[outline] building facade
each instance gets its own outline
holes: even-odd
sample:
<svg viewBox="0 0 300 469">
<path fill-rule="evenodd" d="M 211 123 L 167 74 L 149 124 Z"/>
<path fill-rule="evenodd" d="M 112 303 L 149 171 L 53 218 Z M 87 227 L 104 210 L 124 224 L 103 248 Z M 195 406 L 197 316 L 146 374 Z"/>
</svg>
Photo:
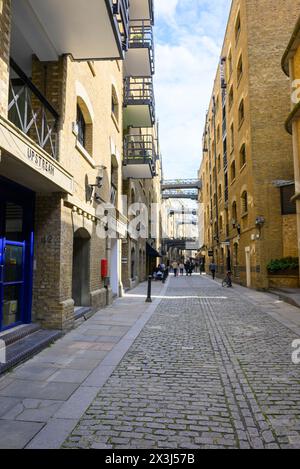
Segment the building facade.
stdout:
<svg viewBox="0 0 300 469">
<path fill-rule="evenodd" d="M 292 186 L 291 198 L 290 201 L 292 205 L 296 202 L 297 222 L 297 242 L 298 252 L 300 255 L 300 101 L 299 97 L 300 69 L 300 19 L 299 17 L 285 52 L 282 61 L 282 68 L 286 75 L 290 77 L 292 93 L 291 106 L 292 104 L 291 111 L 286 122 L 286 131 L 293 136 L 293 140 L 294 168 L 295 180 Z"/>
<path fill-rule="evenodd" d="M 228 270 L 232 270 L 235 281 L 253 288 L 266 289 L 269 285 L 268 264 L 271 260 L 298 254 L 295 235 L 295 214 L 290 214 L 283 203 L 285 190 L 294 178 L 292 141 L 282 125 L 289 108 L 289 87 L 280 70 L 280 60 L 298 13 L 300 2 L 288 1 L 279 1 L 275 3 L 270 1 L 233 0 L 220 60 L 207 115 L 203 138 L 203 156 L 200 172 L 202 187 L 199 201 L 203 204 L 204 232 L 204 245 L 201 252 L 206 258 L 206 266 L 213 259 L 218 266 L 219 275 L 223 275 Z"/>
<path fill-rule="evenodd" d="M 60 8 L 50 0 L 41 3 L 35 2 L 34 10 L 27 2 L 0 0 L 0 230 L 0 331 L 22 324 L 37 322 L 44 328 L 66 330 L 72 328 L 76 317 L 86 310 L 95 311 L 111 302 L 113 297 L 122 293 L 122 242 L 127 239 L 127 215 L 123 201 L 124 142 L 123 107 L 127 89 L 124 85 L 124 60 L 127 53 L 130 60 L 130 21 L 153 19 L 153 1 L 131 0 L 115 0 L 91 1 L 87 10 L 85 2 L 77 2 L 78 9 L 62 3 Z M 114 221 L 115 235 L 109 236 L 108 212 Z M 74 33 L 74 21 L 83 34 Z M 138 55 L 136 63 L 145 59 L 144 55 Z"/>
<path fill-rule="evenodd" d="M 146 279 L 152 272 L 160 260 L 161 249 L 160 228 L 160 216 L 161 192 L 160 188 L 162 171 L 159 144 L 158 126 L 156 118 L 153 79 L 155 71 L 155 62 L 153 30 L 154 19 L 152 2 L 150 1 L 143 15 L 131 17 L 129 27 L 129 49 L 124 62 L 124 101 L 123 118 L 124 140 L 123 179 L 123 194 L 124 202 L 127 206 L 130 227 L 126 238 L 122 243 L 122 281 L 125 289 L 130 289 Z"/>
</svg>

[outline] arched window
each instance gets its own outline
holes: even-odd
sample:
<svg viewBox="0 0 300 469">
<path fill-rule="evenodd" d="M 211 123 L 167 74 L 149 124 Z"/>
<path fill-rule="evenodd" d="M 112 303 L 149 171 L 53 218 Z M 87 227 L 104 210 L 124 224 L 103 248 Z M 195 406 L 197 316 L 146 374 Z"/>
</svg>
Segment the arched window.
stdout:
<svg viewBox="0 0 300 469">
<path fill-rule="evenodd" d="M 241 80 L 243 73 L 243 62 L 242 55 L 241 55 L 238 62 L 237 71 L 237 81 L 239 82 Z"/>
<path fill-rule="evenodd" d="M 228 76 L 229 80 L 232 74 L 233 69 L 232 60 L 232 52 L 230 49 L 228 57 Z"/>
<path fill-rule="evenodd" d="M 229 110 L 232 107 L 234 99 L 234 94 L 233 85 L 232 85 L 229 92 L 228 98 L 229 106 Z"/>
<path fill-rule="evenodd" d="M 241 201 L 242 203 L 242 212 L 243 214 L 247 214 L 248 212 L 248 194 L 245 190 L 242 195 Z"/>
<path fill-rule="evenodd" d="M 233 262 L 234 260 L 234 266 L 238 266 L 238 256 L 239 246 L 237 242 L 236 244 L 235 242 L 233 251 L 234 257 Z"/>
<path fill-rule="evenodd" d="M 244 101 L 242 98 L 240 105 L 239 104 L 239 109 L 238 116 L 239 126 L 241 126 L 244 120 L 245 115 L 244 106 Z"/>
<path fill-rule="evenodd" d="M 231 182 L 233 182 L 235 180 L 236 176 L 236 165 L 234 160 L 231 165 Z"/>
<path fill-rule="evenodd" d="M 237 222 L 237 206 L 236 202 L 233 202 L 232 207 L 232 223 L 235 225 Z"/>
<path fill-rule="evenodd" d="M 89 110 L 82 98 L 78 97 L 77 102 L 76 115 L 77 137 L 77 143 L 82 147 L 92 156 L 93 152 L 93 131 L 92 118 L 90 114 Z"/>
<path fill-rule="evenodd" d="M 224 231 L 223 230 L 223 219 L 222 214 L 219 219 L 219 224 L 220 232 Z"/>
<path fill-rule="evenodd" d="M 241 18 L 240 13 L 239 11 L 235 25 L 235 37 L 237 43 L 238 40 L 240 35 L 241 29 Z"/>
<path fill-rule="evenodd" d="M 240 168 L 243 168 L 245 166 L 246 162 L 246 146 L 247 145 L 243 144 L 240 150 Z"/>
<path fill-rule="evenodd" d="M 220 138 L 220 125 L 218 125 L 217 130 L 217 142 L 219 142 Z"/>
<path fill-rule="evenodd" d="M 77 118 L 76 118 L 78 137 L 78 141 L 85 149 L 86 141 L 86 125 L 85 120 L 83 114 L 79 105 L 77 103 Z"/>
<path fill-rule="evenodd" d="M 234 125 L 232 122 L 230 129 L 230 133 L 231 147 L 231 151 L 235 150 L 234 149 L 234 143 L 235 145 L 234 136 Z"/>
<path fill-rule="evenodd" d="M 218 190 L 218 194 L 220 200 L 222 197 L 222 185 L 220 183 Z"/>
<path fill-rule="evenodd" d="M 119 102 L 115 87 L 113 85 L 112 87 L 112 114 L 117 122 L 118 124 L 119 120 Z"/>
<path fill-rule="evenodd" d="M 132 248 L 131 253 L 131 279 L 134 280 L 136 276 L 136 253 L 135 248 Z"/>
</svg>

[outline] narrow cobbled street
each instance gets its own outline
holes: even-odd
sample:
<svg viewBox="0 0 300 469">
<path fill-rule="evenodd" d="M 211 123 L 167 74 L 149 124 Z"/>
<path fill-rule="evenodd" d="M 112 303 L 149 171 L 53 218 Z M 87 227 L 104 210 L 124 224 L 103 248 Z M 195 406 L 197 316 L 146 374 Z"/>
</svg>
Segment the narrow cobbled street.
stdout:
<svg viewBox="0 0 300 469">
<path fill-rule="evenodd" d="M 276 296 L 247 290 L 243 288 L 225 289 L 208 278 L 195 276 L 170 279 L 165 295 L 149 321 L 64 444 L 65 448 L 277 448 L 300 448 L 300 367 L 292 364 L 292 342 L 299 337 L 299 327 L 286 318 L 299 316 L 298 310 L 276 300 Z"/>
</svg>

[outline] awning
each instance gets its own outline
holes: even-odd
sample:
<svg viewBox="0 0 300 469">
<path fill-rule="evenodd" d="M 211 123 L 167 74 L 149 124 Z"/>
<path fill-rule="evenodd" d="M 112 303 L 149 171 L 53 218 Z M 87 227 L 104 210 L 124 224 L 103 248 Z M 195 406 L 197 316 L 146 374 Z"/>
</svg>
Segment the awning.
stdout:
<svg viewBox="0 0 300 469">
<path fill-rule="evenodd" d="M 148 243 L 146 243 L 146 253 L 148 257 L 157 258 L 161 258 L 162 256 Z"/>
</svg>

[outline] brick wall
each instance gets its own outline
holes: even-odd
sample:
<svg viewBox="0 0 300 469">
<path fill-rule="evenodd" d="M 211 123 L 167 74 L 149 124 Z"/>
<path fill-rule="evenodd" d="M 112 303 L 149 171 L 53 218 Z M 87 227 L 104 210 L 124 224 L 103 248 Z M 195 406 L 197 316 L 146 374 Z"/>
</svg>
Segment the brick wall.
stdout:
<svg viewBox="0 0 300 469">
<path fill-rule="evenodd" d="M 271 258 L 282 256 L 284 251 L 283 230 L 279 190 L 273 186 L 273 181 L 278 179 L 293 180 L 292 138 L 285 132 L 284 124 L 290 105 L 289 83 L 283 75 L 280 64 L 282 55 L 293 29 L 293 25 L 299 13 L 300 1 L 242 0 L 234 0 L 232 6 L 221 56 L 226 58 L 227 100 L 226 108 L 229 196 L 227 204 L 224 197 L 223 143 L 221 138 L 218 143 L 212 124 L 212 99 L 209 108 L 208 119 L 210 130 L 207 141 L 210 141 L 209 152 L 204 154 L 200 172 L 203 180 L 202 198 L 206 215 L 205 234 L 205 245 L 214 248 L 221 270 L 226 267 L 222 261 L 222 248 L 212 241 L 217 212 L 213 210 L 213 226 L 210 225 L 210 205 L 215 193 L 214 180 L 211 194 L 206 192 L 215 166 L 213 140 L 221 160 L 221 169 L 215 168 L 218 182 L 222 187 L 222 196 L 218 201 L 219 217 L 229 220 L 229 237 L 224 229 L 220 234 L 220 242 L 230 239 L 232 260 L 234 252 L 234 245 L 238 245 L 238 255 L 234 266 L 239 274 L 238 279 L 242 284 L 246 284 L 246 249 L 250 249 L 251 267 L 251 286 L 258 288 L 268 288 L 266 265 Z M 222 110 L 220 70 L 218 70 L 214 84 L 213 93 L 220 106 L 216 115 L 216 128 L 222 128 Z M 248 194 L 248 213 L 243 216 L 242 209 L 242 194 L 245 190 Z M 244 143 L 246 147 L 246 166 L 240 167 L 240 148 Z M 240 126 L 239 122 L 239 106 L 242 99 L 244 100 L 245 118 Z M 238 80 L 237 67 L 241 56 L 243 63 L 243 76 Z M 237 207 L 237 223 L 234 227 L 231 222 L 233 218 L 233 202 Z M 241 20 L 241 29 L 237 38 L 235 26 L 239 12 Z M 256 219 L 262 215 L 266 222 L 260 230 L 256 225 Z M 236 177 L 232 177 L 230 169 L 234 161 L 236 166 Z M 229 94 L 233 90 L 233 106 L 229 107 Z M 234 125 L 234 145 L 232 145 L 230 127 Z M 229 58 L 231 54 L 232 60 L 232 74 L 229 73 Z M 240 236 L 236 227 L 238 223 L 241 228 Z"/>
<path fill-rule="evenodd" d="M 9 63 L 10 41 L 10 35 L 11 19 L 10 15 L 11 1 L 9 0 L 0 0 L 0 67 L 0 115 L 7 117 L 8 96 L 9 78 Z"/>
</svg>

